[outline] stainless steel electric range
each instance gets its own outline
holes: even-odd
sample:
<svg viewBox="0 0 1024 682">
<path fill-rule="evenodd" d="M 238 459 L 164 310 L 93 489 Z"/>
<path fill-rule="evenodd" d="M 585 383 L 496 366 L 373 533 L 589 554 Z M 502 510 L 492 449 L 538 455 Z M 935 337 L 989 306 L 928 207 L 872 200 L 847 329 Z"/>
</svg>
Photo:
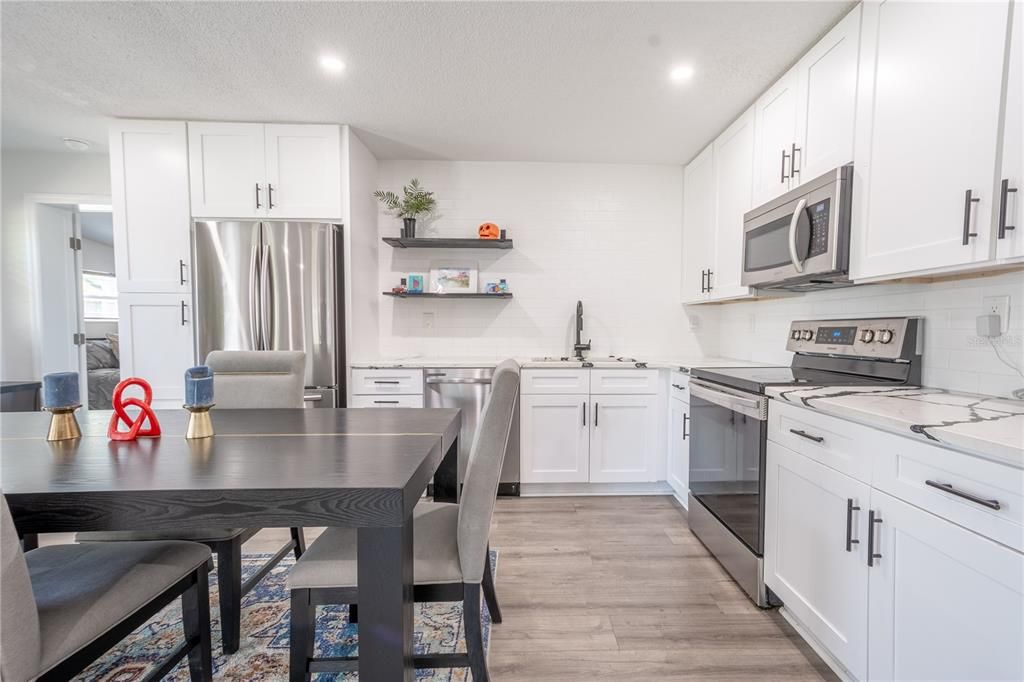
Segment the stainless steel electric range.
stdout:
<svg viewBox="0 0 1024 682">
<path fill-rule="evenodd" d="M 690 381 L 691 434 L 689 476 L 690 486 L 688 515 L 690 528 L 758 605 L 767 608 L 775 603 L 763 582 L 764 502 L 768 404 L 765 388 L 769 386 L 904 385 L 920 384 L 922 335 L 920 318 L 898 318 L 799 321 L 791 323 L 786 348 L 794 353 L 790 367 L 742 367 L 693 369 Z"/>
</svg>

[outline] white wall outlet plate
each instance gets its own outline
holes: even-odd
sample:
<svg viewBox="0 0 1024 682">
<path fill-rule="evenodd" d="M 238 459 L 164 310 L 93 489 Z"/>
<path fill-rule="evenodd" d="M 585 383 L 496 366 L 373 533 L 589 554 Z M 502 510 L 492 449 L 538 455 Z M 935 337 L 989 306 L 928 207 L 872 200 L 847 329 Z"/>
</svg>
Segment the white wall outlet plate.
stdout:
<svg viewBox="0 0 1024 682">
<path fill-rule="evenodd" d="M 1000 319 L 1000 332 L 1007 333 L 1009 322 L 1010 298 L 1008 294 L 1000 296 L 988 296 L 982 298 L 983 308 L 982 314 L 987 315 L 999 315 Z"/>
</svg>

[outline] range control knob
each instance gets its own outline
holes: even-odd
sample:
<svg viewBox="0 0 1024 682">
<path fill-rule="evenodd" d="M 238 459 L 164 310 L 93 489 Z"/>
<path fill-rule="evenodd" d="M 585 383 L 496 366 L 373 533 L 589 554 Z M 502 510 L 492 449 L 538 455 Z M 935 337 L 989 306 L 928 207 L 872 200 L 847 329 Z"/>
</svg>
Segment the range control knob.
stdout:
<svg viewBox="0 0 1024 682">
<path fill-rule="evenodd" d="M 814 335 L 812 331 L 807 329 L 800 331 L 801 337 L 800 335 L 801 340 L 808 341 L 812 339 Z"/>
<path fill-rule="evenodd" d="M 866 329 L 861 332 L 860 337 L 860 341 L 864 343 L 870 343 L 874 340 L 875 336 L 875 332 L 870 329 Z"/>
<path fill-rule="evenodd" d="M 801 334 L 799 330 L 792 330 L 791 333 L 791 339 L 794 340 L 800 340 L 801 336 Z"/>
<path fill-rule="evenodd" d="M 890 343 L 893 339 L 893 332 L 890 330 L 882 330 L 879 332 L 878 339 L 879 343 L 886 344 Z"/>
</svg>

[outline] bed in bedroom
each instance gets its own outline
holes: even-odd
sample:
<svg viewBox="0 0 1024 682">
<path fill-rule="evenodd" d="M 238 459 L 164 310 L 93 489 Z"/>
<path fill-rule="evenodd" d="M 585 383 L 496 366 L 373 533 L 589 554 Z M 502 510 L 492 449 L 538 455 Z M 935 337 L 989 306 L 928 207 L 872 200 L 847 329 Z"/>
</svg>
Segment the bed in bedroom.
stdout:
<svg viewBox="0 0 1024 682">
<path fill-rule="evenodd" d="M 87 339 L 86 350 L 89 409 L 112 409 L 112 394 L 120 380 L 119 351 L 116 335 L 109 335 L 105 338 L 99 339 Z"/>
</svg>

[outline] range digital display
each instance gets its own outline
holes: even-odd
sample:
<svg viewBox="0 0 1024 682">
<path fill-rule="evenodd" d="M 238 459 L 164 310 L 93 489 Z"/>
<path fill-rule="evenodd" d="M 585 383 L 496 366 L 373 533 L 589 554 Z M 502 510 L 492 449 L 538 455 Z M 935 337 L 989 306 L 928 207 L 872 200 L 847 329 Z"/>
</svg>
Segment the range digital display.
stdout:
<svg viewBox="0 0 1024 682">
<path fill-rule="evenodd" d="M 818 327 L 815 342 L 816 344 L 837 345 L 853 345 L 856 337 L 857 327 Z"/>
</svg>

